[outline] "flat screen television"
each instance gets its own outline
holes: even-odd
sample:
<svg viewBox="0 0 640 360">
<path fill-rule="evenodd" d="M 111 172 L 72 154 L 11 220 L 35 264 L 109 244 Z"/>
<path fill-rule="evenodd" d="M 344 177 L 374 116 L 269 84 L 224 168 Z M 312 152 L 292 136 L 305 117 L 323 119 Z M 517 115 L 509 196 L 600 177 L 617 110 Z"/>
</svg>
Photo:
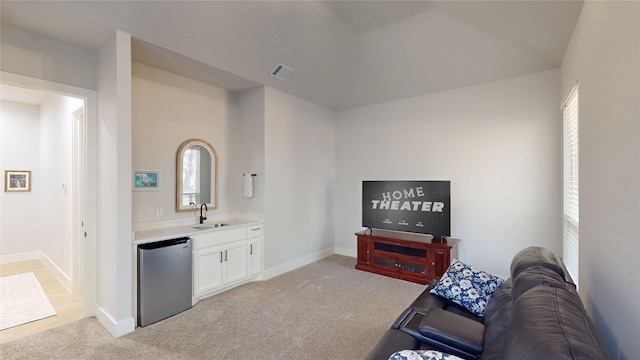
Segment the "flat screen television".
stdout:
<svg viewBox="0 0 640 360">
<path fill-rule="evenodd" d="M 430 234 L 437 238 L 450 235 L 451 230 L 450 185 L 450 181 L 423 181 L 362 181 L 362 226 L 367 228 L 399 231 L 426 234 Z"/>
</svg>

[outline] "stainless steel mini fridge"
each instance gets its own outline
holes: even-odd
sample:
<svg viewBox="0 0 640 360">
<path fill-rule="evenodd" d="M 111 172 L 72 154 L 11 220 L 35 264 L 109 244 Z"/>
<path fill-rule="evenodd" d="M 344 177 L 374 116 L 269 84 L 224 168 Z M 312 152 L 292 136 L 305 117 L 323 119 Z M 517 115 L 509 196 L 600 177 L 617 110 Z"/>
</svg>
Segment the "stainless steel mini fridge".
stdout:
<svg viewBox="0 0 640 360">
<path fill-rule="evenodd" d="M 138 246 L 138 282 L 137 286 L 138 304 L 138 310 L 137 317 L 139 326 L 146 326 L 184 311 L 192 307 L 192 242 L 190 238 L 183 238 L 161 241 Z"/>
</svg>

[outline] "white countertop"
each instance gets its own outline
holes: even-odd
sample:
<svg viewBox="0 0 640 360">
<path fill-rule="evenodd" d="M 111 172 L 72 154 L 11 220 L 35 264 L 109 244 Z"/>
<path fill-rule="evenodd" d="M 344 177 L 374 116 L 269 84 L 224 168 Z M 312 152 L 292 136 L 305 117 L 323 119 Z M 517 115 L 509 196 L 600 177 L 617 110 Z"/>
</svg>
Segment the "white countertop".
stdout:
<svg viewBox="0 0 640 360">
<path fill-rule="evenodd" d="M 197 224 L 184 225 L 137 231 L 134 232 L 134 238 L 133 245 L 137 245 L 176 238 L 217 231 L 222 231 L 248 225 L 254 225 L 262 224 L 262 220 L 249 219 L 236 218 L 226 220 L 205 222 L 204 225 L 218 223 L 226 224 L 221 227 L 215 227 L 200 229 L 194 228 Z"/>
</svg>

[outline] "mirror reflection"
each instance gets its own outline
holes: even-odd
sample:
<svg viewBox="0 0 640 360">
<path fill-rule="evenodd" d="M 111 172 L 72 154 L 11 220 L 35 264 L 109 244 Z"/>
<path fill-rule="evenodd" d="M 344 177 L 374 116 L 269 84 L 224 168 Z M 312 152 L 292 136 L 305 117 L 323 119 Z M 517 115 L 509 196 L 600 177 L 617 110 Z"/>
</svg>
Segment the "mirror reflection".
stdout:
<svg viewBox="0 0 640 360">
<path fill-rule="evenodd" d="M 194 211 L 194 205 L 206 204 L 210 208 L 215 208 L 216 162 L 215 154 L 211 145 L 204 140 L 192 139 L 183 143 L 179 149 L 177 158 L 176 185 L 176 211 Z"/>
</svg>

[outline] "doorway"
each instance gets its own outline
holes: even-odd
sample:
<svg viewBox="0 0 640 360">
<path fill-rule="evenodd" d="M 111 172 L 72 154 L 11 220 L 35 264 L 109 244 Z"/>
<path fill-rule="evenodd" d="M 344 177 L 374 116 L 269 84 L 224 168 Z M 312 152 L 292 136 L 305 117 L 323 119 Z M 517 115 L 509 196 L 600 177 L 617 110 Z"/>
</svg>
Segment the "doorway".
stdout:
<svg viewBox="0 0 640 360">
<path fill-rule="evenodd" d="M 96 95 L 94 91 L 8 73 L 1 72 L 0 84 L 14 86 L 23 90 L 35 90 L 39 92 L 80 99 L 81 105 L 69 114 L 70 129 L 68 146 L 71 151 L 69 162 L 69 181 L 54 183 L 59 192 L 66 193 L 71 199 L 69 206 L 70 219 L 69 234 L 72 240 L 68 252 L 63 256 L 67 262 L 66 271 L 62 271 L 69 280 L 63 285 L 75 294 L 82 293 L 82 317 L 95 316 L 96 302 L 96 238 L 95 234 L 96 214 L 96 184 L 95 161 L 96 150 L 95 146 L 96 118 Z M 3 263 L 31 255 L 22 253 L 23 255 L 9 254 L 13 256 L 2 256 Z M 40 177 L 40 186 L 51 186 L 42 180 L 47 178 Z M 0 241 L 6 241 L 0 234 Z"/>
</svg>

